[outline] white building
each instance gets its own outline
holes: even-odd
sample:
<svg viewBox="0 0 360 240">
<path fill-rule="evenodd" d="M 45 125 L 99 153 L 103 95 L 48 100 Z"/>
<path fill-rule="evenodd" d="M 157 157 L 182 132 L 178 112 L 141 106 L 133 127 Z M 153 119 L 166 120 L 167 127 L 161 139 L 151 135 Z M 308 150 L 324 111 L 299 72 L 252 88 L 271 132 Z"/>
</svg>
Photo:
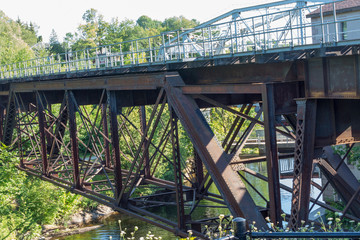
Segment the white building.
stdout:
<svg viewBox="0 0 360 240">
<path fill-rule="evenodd" d="M 329 43 L 337 41 L 360 39 L 360 0 L 344 0 L 344 1 L 327 4 L 322 6 L 322 9 L 318 9 L 312 12 L 305 17 L 310 18 L 313 25 L 312 29 L 313 43 Z M 335 5 L 336 13 L 334 17 L 334 4 Z"/>
</svg>

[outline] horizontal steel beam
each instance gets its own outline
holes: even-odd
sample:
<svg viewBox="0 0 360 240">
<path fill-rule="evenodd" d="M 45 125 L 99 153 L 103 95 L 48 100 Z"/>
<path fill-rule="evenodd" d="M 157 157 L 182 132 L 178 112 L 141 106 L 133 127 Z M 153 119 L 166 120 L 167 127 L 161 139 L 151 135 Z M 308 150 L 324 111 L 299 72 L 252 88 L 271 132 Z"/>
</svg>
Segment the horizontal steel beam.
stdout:
<svg viewBox="0 0 360 240">
<path fill-rule="evenodd" d="M 262 85 L 260 84 L 226 84 L 222 85 L 221 84 L 217 85 L 188 85 L 181 88 L 183 94 L 261 94 L 262 89 Z"/>
<path fill-rule="evenodd" d="M 16 92 L 20 92 L 45 91 L 68 90 L 100 89 L 115 90 L 150 90 L 155 89 L 162 86 L 165 78 L 165 73 L 159 72 L 161 73 L 132 74 L 113 76 L 100 77 L 82 78 L 76 78 L 68 80 L 49 81 L 31 82 L 11 83 L 11 89 Z"/>
</svg>

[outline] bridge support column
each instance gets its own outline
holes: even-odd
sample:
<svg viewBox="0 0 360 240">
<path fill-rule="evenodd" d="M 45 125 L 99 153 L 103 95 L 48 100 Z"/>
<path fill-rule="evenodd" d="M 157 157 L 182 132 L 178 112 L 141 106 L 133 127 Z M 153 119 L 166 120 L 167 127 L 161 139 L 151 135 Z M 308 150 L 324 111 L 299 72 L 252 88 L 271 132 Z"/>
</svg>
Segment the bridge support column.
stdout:
<svg viewBox="0 0 360 240">
<path fill-rule="evenodd" d="M 105 166 L 107 167 L 111 167 L 111 163 L 110 148 L 110 144 L 108 140 L 109 136 L 108 130 L 107 113 L 107 106 L 106 104 L 102 104 L 101 108 L 102 114 L 102 122 L 104 138 L 104 142 L 105 158 Z"/>
<path fill-rule="evenodd" d="M 277 225 L 282 223 L 281 214 L 280 183 L 279 178 L 278 155 L 278 151 L 276 137 L 275 112 L 274 85 L 270 84 L 264 85 L 262 96 L 263 102 L 264 123 L 266 155 L 267 161 L 268 183 L 269 194 L 270 212 L 270 218 L 273 223 Z"/>
<path fill-rule="evenodd" d="M 46 176 L 48 175 L 49 165 L 47 155 L 46 135 L 45 130 L 45 118 L 43 102 L 42 100 L 39 92 L 36 92 L 37 109 L 38 113 L 38 121 L 40 137 L 41 152 L 42 164 L 42 174 Z"/>
<path fill-rule="evenodd" d="M 70 139 L 72 156 L 73 172 L 73 177 L 74 187 L 77 189 L 81 189 L 80 181 L 79 162 L 79 149 L 77 137 L 77 133 L 76 114 L 75 100 L 74 97 L 71 91 L 66 91 L 66 98 L 68 111 L 69 125 Z"/>
<path fill-rule="evenodd" d="M 185 222 L 185 216 L 184 203 L 182 183 L 181 161 L 180 156 L 180 150 L 178 134 L 178 119 L 175 112 L 171 109 L 170 108 L 171 126 L 171 134 L 173 154 L 173 164 L 175 176 L 176 193 L 177 207 L 177 216 L 178 228 L 181 230 L 185 230 L 186 227 Z"/>
<path fill-rule="evenodd" d="M 17 107 L 15 101 L 15 92 L 11 91 L 10 93 L 6 112 L 4 129 L 2 141 L 6 146 L 10 146 L 12 143 L 13 131 L 15 127 L 16 123 Z"/>
<path fill-rule="evenodd" d="M 146 150 L 147 141 L 148 141 L 145 137 L 145 140 L 142 146 L 144 157 L 144 174 L 145 178 L 151 178 L 150 171 L 150 165 L 149 152 L 147 148 Z M 145 106 L 140 106 L 139 110 L 140 122 L 140 129 L 143 135 L 144 133 L 145 135 L 146 127 L 146 111 Z"/>
<path fill-rule="evenodd" d="M 315 133 L 317 100 L 312 99 L 297 100 L 297 116 L 296 137 L 295 146 L 294 169 L 293 189 L 291 214 L 289 224 L 289 228 L 296 229 L 301 226 L 301 220 L 306 221 L 308 220 L 310 197 L 310 193 L 312 170 L 312 165 L 314 154 Z"/>
<path fill-rule="evenodd" d="M 113 159 L 114 167 L 115 189 L 115 199 L 118 199 L 122 190 L 122 177 L 121 168 L 120 151 L 118 129 L 117 112 L 117 108 L 116 95 L 114 91 L 109 91 L 108 94 L 109 109 L 110 115 L 110 125 L 111 137 L 113 148 Z"/>
</svg>

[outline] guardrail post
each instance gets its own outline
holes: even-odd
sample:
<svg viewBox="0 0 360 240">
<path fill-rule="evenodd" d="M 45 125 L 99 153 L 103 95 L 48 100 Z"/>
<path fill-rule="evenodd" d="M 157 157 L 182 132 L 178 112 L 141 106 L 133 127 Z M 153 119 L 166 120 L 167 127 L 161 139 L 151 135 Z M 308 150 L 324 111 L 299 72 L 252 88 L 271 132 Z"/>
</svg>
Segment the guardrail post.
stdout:
<svg viewBox="0 0 360 240">
<path fill-rule="evenodd" d="M 324 25 L 323 12 L 323 5 L 321 5 L 320 7 L 320 11 L 321 27 L 321 32 L 322 36 L 321 34 L 322 38 L 321 36 L 322 40 L 319 42 L 322 44 L 324 44 L 326 40 L 325 39 Z"/>
<path fill-rule="evenodd" d="M 234 227 L 234 234 L 237 239 L 242 240 L 246 240 L 246 219 L 239 217 L 233 219 Z"/>
<path fill-rule="evenodd" d="M 337 3 L 333 2 L 333 9 L 334 21 L 335 35 L 335 39 L 334 37 L 335 42 L 338 42 L 339 39 L 338 34 L 338 26 L 337 22 L 336 9 L 336 4 Z"/>
</svg>

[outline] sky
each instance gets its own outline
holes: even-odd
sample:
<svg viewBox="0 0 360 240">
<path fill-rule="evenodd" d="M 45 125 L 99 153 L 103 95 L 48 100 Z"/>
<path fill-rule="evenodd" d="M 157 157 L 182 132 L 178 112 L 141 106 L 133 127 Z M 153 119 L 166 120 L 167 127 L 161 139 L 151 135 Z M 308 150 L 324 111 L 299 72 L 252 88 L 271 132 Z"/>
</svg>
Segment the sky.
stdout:
<svg viewBox="0 0 360 240">
<path fill-rule="evenodd" d="M 105 18 L 108 21 L 116 17 L 120 20 L 128 19 L 135 20 L 144 15 L 162 21 L 167 18 L 182 15 L 189 19 L 195 19 L 201 22 L 206 21 L 236 8 L 265 3 L 274 1 L 268 0 L 224 0 L 220 1 L 208 0 L 119 0 L 0 0 L 0 10 L 4 11 L 6 15 L 14 20 L 19 18 L 24 22 L 32 22 L 39 26 L 39 35 L 42 35 L 45 42 L 47 42 L 53 28 L 56 32 L 61 42 L 67 32 L 75 32 L 78 25 L 82 23 L 82 16 L 86 10 L 93 8 L 98 10 Z"/>
</svg>

